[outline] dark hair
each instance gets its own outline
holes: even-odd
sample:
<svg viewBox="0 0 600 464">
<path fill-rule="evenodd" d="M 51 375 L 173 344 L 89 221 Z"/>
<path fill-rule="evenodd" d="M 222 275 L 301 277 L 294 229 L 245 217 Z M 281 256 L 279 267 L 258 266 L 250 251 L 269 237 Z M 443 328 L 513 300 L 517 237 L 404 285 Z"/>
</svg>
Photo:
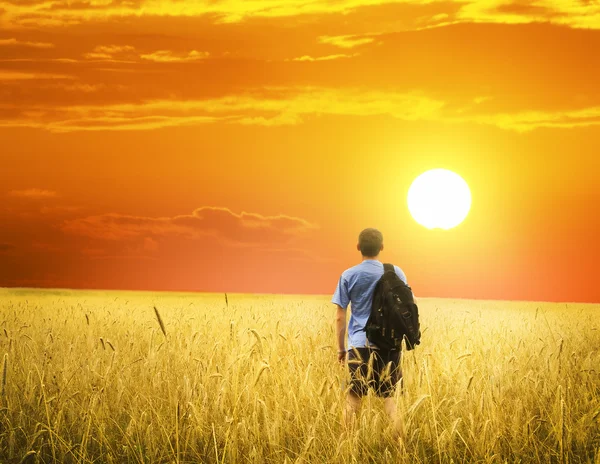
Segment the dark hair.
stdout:
<svg viewBox="0 0 600 464">
<path fill-rule="evenodd" d="M 378 255 L 381 249 L 383 242 L 383 238 L 382 234 L 379 230 L 372 228 L 367 228 L 362 231 L 359 235 L 358 243 L 361 252 L 363 256 L 374 257 Z"/>
</svg>

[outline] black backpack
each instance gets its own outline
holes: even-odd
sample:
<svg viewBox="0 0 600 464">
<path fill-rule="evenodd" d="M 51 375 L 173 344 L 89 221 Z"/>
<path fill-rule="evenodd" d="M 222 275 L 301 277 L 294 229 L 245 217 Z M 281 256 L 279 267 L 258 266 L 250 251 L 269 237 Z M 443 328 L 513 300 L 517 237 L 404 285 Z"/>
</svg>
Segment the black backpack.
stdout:
<svg viewBox="0 0 600 464">
<path fill-rule="evenodd" d="M 421 336 L 418 313 L 418 308 L 414 301 L 411 288 L 398 277 L 392 264 L 384 264 L 384 273 L 377 283 L 373 294 L 371 312 L 365 328 L 366 334 L 370 343 L 375 345 L 382 350 L 401 349 L 402 338 L 406 338 L 406 349 L 411 350 L 420 343 Z"/>
</svg>

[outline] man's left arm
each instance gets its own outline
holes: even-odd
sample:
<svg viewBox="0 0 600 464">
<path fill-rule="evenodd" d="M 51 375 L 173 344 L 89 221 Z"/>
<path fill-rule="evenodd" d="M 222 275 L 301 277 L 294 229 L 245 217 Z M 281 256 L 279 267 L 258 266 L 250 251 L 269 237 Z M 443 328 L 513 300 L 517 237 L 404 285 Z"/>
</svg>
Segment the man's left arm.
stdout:
<svg viewBox="0 0 600 464">
<path fill-rule="evenodd" d="M 332 301 L 336 306 L 336 315 L 335 319 L 336 327 L 336 342 L 338 346 L 338 361 L 343 362 L 346 356 L 346 349 L 345 345 L 346 337 L 346 309 L 350 302 L 348 287 L 347 282 L 342 274 L 339 280 Z"/>
<path fill-rule="evenodd" d="M 338 348 L 338 361 L 342 362 L 345 360 L 346 354 L 345 342 L 346 338 L 346 309 L 342 308 L 341 306 L 336 304 L 336 337 Z"/>
</svg>

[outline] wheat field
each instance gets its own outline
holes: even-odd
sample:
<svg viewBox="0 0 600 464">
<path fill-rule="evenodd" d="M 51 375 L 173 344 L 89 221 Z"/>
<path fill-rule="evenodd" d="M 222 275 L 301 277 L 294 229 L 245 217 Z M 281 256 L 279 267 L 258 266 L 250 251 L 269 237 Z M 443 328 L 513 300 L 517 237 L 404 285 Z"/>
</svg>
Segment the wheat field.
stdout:
<svg viewBox="0 0 600 464">
<path fill-rule="evenodd" d="M 336 361 L 332 307 L 327 296 L 259 296 L 198 294 L 14 290 L 0 290 L 0 355 L 2 359 L 2 382 L 0 394 L 0 462 L 129 463 L 283 463 L 287 462 L 386 463 L 513 462 L 600 463 L 600 305 L 420 299 L 422 343 L 414 352 L 403 353 L 404 389 L 396 398 L 406 432 L 403 441 L 393 435 L 379 398 L 368 396 L 352 429 L 342 422 L 346 373 Z"/>
</svg>

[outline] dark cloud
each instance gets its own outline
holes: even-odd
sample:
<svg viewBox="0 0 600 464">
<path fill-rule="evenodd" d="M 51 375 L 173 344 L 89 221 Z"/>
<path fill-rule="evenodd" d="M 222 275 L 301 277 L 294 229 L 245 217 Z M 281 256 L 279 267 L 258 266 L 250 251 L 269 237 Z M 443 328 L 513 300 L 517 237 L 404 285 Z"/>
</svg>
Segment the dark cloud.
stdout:
<svg viewBox="0 0 600 464">
<path fill-rule="evenodd" d="M 270 216 L 244 212 L 237 214 L 226 208 L 202 207 L 190 214 L 171 217 L 148 217 L 107 214 L 94 216 L 66 221 L 63 227 L 65 232 L 97 239 L 123 241 L 152 237 L 181 237 L 191 239 L 199 239 L 211 236 L 233 245 L 264 245 L 273 246 L 288 242 L 295 237 L 317 227 L 303 219 L 284 215 Z M 151 246 L 156 245 L 153 239 Z M 146 248 L 150 242 L 146 241 Z"/>
</svg>

